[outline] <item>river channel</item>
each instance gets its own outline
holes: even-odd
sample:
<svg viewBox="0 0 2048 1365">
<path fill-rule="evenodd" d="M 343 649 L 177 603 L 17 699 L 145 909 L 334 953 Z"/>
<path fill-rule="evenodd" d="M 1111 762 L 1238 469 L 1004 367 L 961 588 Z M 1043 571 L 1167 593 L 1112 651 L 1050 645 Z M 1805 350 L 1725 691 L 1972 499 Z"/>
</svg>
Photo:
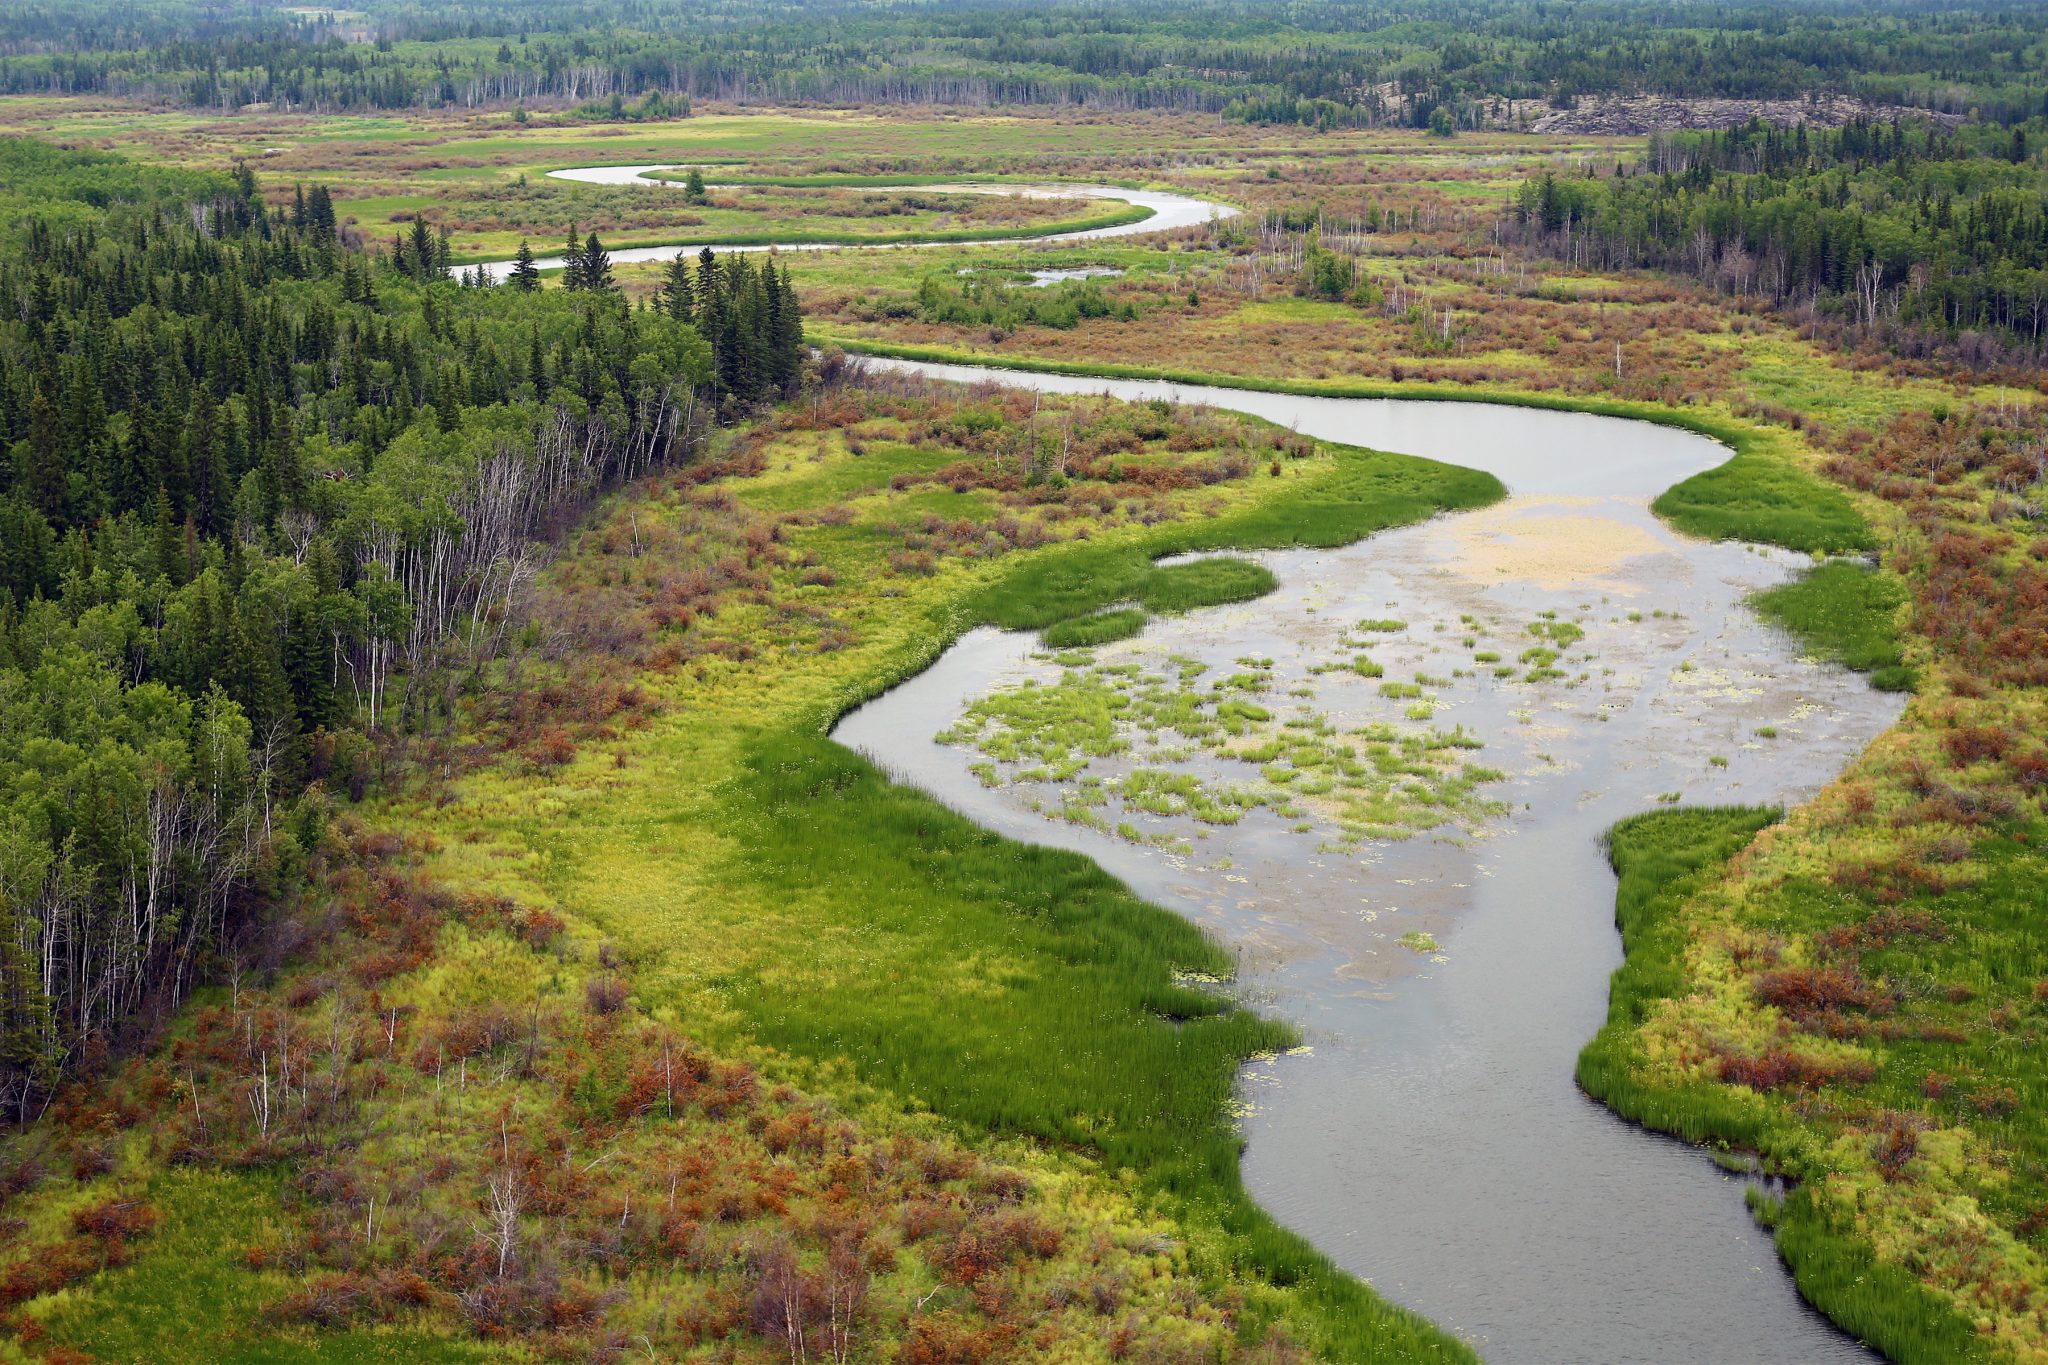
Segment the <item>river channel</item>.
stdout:
<svg viewBox="0 0 2048 1365">
<path fill-rule="evenodd" d="M 1699 1151 L 1624 1123 L 1574 1087 L 1573 1060 L 1604 1019 L 1608 977 L 1621 958 L 1601 833 L 1622 816 L 1671 804 L 1792 804 L 1810 797 L 1896 717 L 1899 703 L 1838 668 L 1802 659 L 1793 640 L 1759 622 L 1743 599 L 1797 571 L 1803 555 L 1679 537 L 1648 511 L 1653 495 L 1728 455 L 1706 438 L 1641 422 L 1483 404 L 1314 398 L 893 363 L 941 378 L 1201 403 L 1255 413 L 1313 436 L 1444 459 L 1497 474 L 1509 500 L 1330 550 L 1259 552 L 1281 586 L 1257 602 L 1155 621 L 1137 639 L 1094 649 L 1087 664 L 1049 657 L 1031 636 L 973 632 L 923 674 L 845 717 L 833 734 L 892 773 L 1002 834 L 1083 851 L 1145 896 L 1196 920 L 1241 953 L 1240 990 L 1305 1030 L 1305 1048 L 1245 1070 L 1246 1179 L 1255 1198 L 1353 1272 L 1502 1361 L 1808 1362 L 1869 1358 L 1803 1301 L 1742 1202 L 1743 1183 Z M 1253 669 L 1265 708 L 1328 728 L 1461 733 L 1496 779 L 1480 787 L 1482 806 L 1410 837 L 1349 839 L 1309 801 L 1220 827 L 1107 802 L 1102 828 L 1066 821 L 1073 784 L 986 779 L 973 742 L 935 742 L 990 696 L 1097 676 L 1176 680 L 1191 662 L 1206 666 L 1195 686 Z M 1138 765 L 1187 773 L 1215 787 L 1257 776 L 1226 755 L 1145 750 L 1091 767 L 1110 789 Z M 1573 628 L 1550 677 L 1531 682 L 1522 651 L 1557 643 L 1562 624 Z M 1364 654 L 1379 673 L 1330 666 Z M 1422 703 L 1397 684 L 1423 677 Z"/>
<path fill-rule="evenodd" d="M 1601 833 L 1621 817 L 1670 804 L 1794 804 L 1811 796 L 1896 718 L 1900 703 L 1840 669 L 1802 658 L 1794 641 L 1759 622 L 1744 600 L 1802 568 L 1802 555 L 1677 536 L 1648 510 L 1654 495 L 1729 455 L 1704 437 L 1644 422 L 1480 403 L 1333 399 L 889 361 L 870 363 L 944 380 L 1204 404 L 1269 419 L 1308 435 L 1487 469 L 1511 490 L 1507 501 L 1332 549 L 1258 552 L 1280 587 L 1257 602 L 1154 621 L 1135 639 L 1055 658 L 1031 636 L 973 631 L 922 674 L 844 717 L 833 737 L 992 830 L 1085 853 L 1147 897 L 1200 923 L 1240 955 L 1239 994 L 1304 1030 L 1304 1047 L 1248 1066 L 1242 1078 L 1246 1179 L 1255 1198 L 1388 1298 L 1422 1312 L 1498 1362 L 1831 1362 L 1872 1358 L 1799 1299 L 1770 1241 L 1745 1211 L 1742 1182 L 1697 1150 L 1623 1123 L 1574 1087 L 1573 1060 L 1605 1017 L 1608 977 L 1622 957 Z M 1148 811 L 1115 795 L 1140 766 L 1222 795 L 1258 787 L 1260 771 L 1229 753 L 1134 736 L 1132 756 L 1091 762 L 1077 779 L 1045 781 L 978 748 L 1027 689 L 1201 687 L 1236 677 L 1289 733 L 1387 736 L 1392 751 L 1442 766 L 1440 825 L 1394 795 L 1369 813 L 1270 787 L 1229 825 Z M 1098 186 L 1044 186 L 1022 192 L 1140 203 L 1149 219 L 1042 241 L 1119 237 L 1193 225 L 1236 210 L 1180 195 Z M 643 165 L 554 172 L 588 184 L 646 183 Z M 614 262 L 669 260 L 674 246 L 613 250 Z M 1016 194 L 1017 185 L 947 187 Z"/>
</svg>

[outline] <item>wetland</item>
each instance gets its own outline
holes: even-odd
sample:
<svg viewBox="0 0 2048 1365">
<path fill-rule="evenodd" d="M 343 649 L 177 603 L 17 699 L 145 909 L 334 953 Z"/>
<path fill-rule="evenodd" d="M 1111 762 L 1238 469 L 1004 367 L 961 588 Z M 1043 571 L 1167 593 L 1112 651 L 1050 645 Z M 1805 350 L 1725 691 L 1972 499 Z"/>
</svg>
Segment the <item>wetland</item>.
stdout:
<svg viewBox="0 0 2048 1365">
<path fill-rule="evenodd" d="M 1153 619 L 1136 638 L 1058 651 L 1029 633 L 971 632 L 924 673 L 846 716 L 834 737 L 993 831 L 1087 854 L 1142 895 L 1201 923 L 1239 956 L 1242 992 L 1303 1030 L 1303 1046 L 1251 1064 L 1242 1075 L 1247 1187 L 1277 1217 L 1396 1302 L 1420 1310 L 1498 1360 L 1861 1360 L 1865 1352 L 1800 1301 L 1733 1175 L 1703 1152 L 1627 1125 L 1575 1089 L 1572 1061 L 1605 1018 L 1607 977 L 1621 961 L 1602 833 L 1625 816 L 1674 804 L 1777 806 L 1807 800 L 1895 718 L 1900 703 L 1758 619 L 1746 600 L 1793 578 L 1806 555 L 1678 535 L 1648 510 L 1653 496 L 1729 453 L 1701 436 L 1617 419 L 1471 404 L 1321 399 L 1003 374 L 1002 382 L 1238 407 L 1315 436 L 1459 462 L 1499 476 L 1509 499 L 1339 547 L 1256 553 L 1278 586 L 1258 600 Z M 949 379 L 994 378 L 928 366 Z"/>
</svg>

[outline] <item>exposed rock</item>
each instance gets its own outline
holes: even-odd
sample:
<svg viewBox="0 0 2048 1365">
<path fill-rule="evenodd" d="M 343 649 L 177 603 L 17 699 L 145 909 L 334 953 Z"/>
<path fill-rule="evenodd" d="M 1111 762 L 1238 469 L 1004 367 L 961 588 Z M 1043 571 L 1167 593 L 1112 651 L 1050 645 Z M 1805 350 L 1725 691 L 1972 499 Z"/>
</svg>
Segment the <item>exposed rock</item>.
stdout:
<svg viewBox="0 0 2048 1365">
<path fill-rule="evenodd" d="M 1857 118 L 1931 120 L 1952 127 L 1964 122 L 1959 116 L 1903 107 L 1878 105 L 1839 94 L 1795 99 L 1772 100 L 1654 96 L 1584 97 L 1570 110 L 1556 110 L 1543 105 L 1517 110 L 1529 117 L 1528 130 L 1544 134 L 1631 135 L 1686 129 L 1726 129 L 1757 119 L 1781 126 L 1839 127 Z"/>
</svg>

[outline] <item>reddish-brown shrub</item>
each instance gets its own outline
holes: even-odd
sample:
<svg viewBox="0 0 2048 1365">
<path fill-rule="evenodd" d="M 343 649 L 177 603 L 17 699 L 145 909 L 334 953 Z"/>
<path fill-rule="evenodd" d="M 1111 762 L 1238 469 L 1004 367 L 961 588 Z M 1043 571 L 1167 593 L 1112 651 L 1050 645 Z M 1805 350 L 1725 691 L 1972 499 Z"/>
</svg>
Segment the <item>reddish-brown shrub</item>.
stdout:
<svg viewBox="0 0 2048 1365">
<path fill-rule="evenodd" d="M 1891 1112 L 1872 1139 L 1871 1152 L 1879 1171 L 1887 1181 L 1895 1182 L 1905 1178 L 1907 1166 L 1917 1153 L 1919 1125 L 1913 1117 Z"/>
<path fill-rule="evenodd" d="M 2003 758 L 2012 744 L 2013 737 L 2010 731 L 2001 726 L 1980 725 L 1960 727 L 1949 731 L 1942 738 L 1943 749 L 1955 766 L 1962 767 L 1975 763 Z"/>
<path fill-rule="evenodd" d="M 1826 1011 L 1866 1006 L 1872 994 L 1867 983 L 1852 969 L 1832 967 L 1783 968 L 1760 974 L 1751 980 L 1751 993 L 1761 1003 L 1775 1007 L 1795 1017 L 1811 1016 Z"/>
<path fill-rule="evenodd" d="M 1860 1083 L 1869 1079 L 1875 1071 L 1865 1062 L 1834 1065 L 1816 1059 L 1782 1050 L 1772 1050 L 1754 1057 L 1727 1054 L 1719 1058 L 1719 1080 L 1760 1091 L 1784 1088 L 1810 1090 L 1837 1081 Z"/>
<path fill-rule="evenodd" d="M 628 996 L 628 989 L 625 981 L 618 976 L 606 975 L 591 978 L 586 984 L 585 993 L 586 1007 L 593 1015 L 608 1016 L 616 1013 L 625 1006 Z"/>
</svg>

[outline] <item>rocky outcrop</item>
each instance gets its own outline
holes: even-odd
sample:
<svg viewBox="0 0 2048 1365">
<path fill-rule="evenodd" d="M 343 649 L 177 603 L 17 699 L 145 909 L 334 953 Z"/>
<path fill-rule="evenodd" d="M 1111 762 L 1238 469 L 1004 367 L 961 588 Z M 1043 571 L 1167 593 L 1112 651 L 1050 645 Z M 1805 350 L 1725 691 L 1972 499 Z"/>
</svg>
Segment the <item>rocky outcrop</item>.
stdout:
<svg viewBox="0 0 2048 1365">
<path fill-rule="evenodd" d="M 1778 100 L 1644 96 L 1585 97 L 1568 111 L 1538 105 L 1536 110 L 1522 110 L 1529 131 L 1548 134 L 1599 135 L 1639 135 L 1660 131 L 1730 128 L 1758 119 L 1782 126 L 1840 127 L 1858 117 L 1928 119 L 1953 127 L 1963 121 L 1959 116 L 1897 106 L 1876 105 L 1846 96 L 1834 95 Z"/>
</svg>

